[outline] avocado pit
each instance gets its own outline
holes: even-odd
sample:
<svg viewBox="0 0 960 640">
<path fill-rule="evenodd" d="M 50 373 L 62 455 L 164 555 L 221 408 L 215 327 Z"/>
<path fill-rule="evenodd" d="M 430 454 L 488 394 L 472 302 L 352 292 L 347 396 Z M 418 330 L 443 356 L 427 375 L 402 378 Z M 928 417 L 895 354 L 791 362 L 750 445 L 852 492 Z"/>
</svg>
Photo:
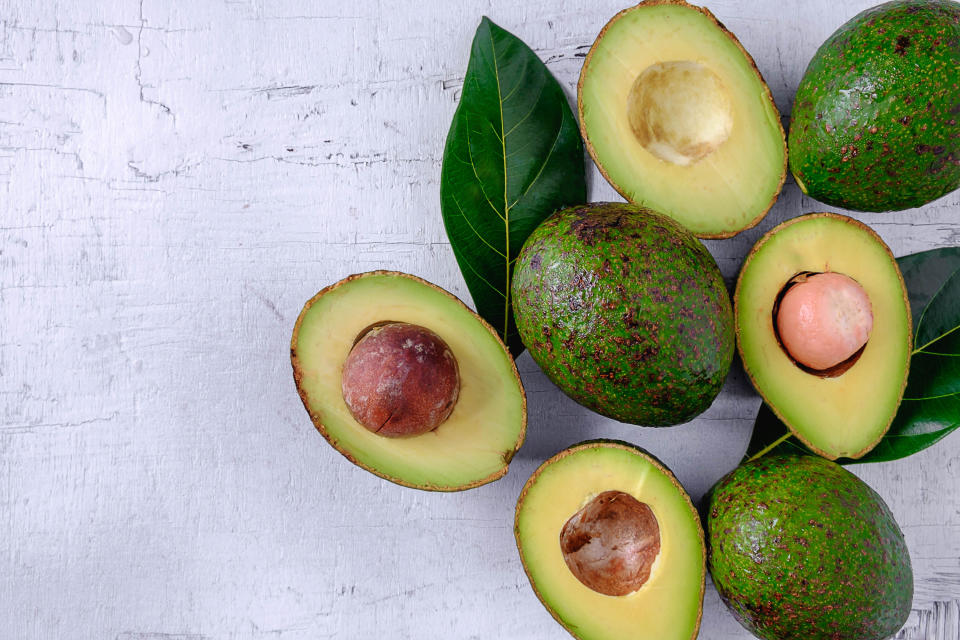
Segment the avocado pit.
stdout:
<svg viewBox="0 0 960 640">
<path fill-rule="evenodd" d="M 605 595 L 622 596 L 638 590 L 648 581 L 652 567 L 660 551 L 660 532 L 657 520 L 649 506 L 623 491 L 605 491 L 594 497 L 567 521 L 560 533 L 560 545 L 566 564 L 577 579 L 592 590 Z"/>
<path fill-rule="evenodd" d="M 782 291 L 774 310 L 776 331 L 781 346 L 797 364 L 815 373 L 829 377 L 840 375 L 856 362 L 869 339 L 874 324 L 870 298 L 857 281 L 842 273 L 826 272 L 797 274 Z"/>
<path fill-rule="evenodd" d="M 422 326 L 399 322 L 374 324 L 362 332 L 344 362 L 341 381 L 343 399 L 355 420 L 369 430 L 385 437 L 415 436 L 434 430 L 450 416 L 459 397 L 460 379 L 457 361 L 446 342 L 432 331 Z"/>
<path fill-rule="evenodd" d="M 659 159 L 680 166 L 686 166 L 696 163 L 714 152 L 729 138 L 733 125 L 733 110 L 729 94 L 718 75 L 699 62 L 683 60 L 656 63 L 649 66 L 637 76 L 629 92 L 627 102 L 627 115 L 633 133 L 644 148 Z"/>
</svg>

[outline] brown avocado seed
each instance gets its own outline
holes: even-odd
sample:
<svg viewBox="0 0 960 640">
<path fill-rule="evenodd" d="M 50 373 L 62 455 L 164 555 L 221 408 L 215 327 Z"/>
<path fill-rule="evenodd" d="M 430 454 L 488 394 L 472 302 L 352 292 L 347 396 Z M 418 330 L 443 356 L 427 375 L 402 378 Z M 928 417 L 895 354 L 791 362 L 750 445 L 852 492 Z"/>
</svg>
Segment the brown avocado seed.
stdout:
<svg viewBox="0 0 960 640">
<path fill-rule="evenodd" d="M 419 435 L 435 429 L 450 416 L 458 399 L 460 383 L 457 361 L 449 347 L 437 334 L 421 326 L 397 322 L 392 322 L 373 327 L 357 341 L 344 363 L 341 384 L 344 401 L 355 419 L 368 430 L 383 436 L 398 437 Z"/>
<path fill-rule="evenodd" d="M 596 496 L 568 520 L 561 531 L 560 543 L 565 562 L 577 579 L 592 590 L 605 595 L 620 596 L 634 592 L 644 585 L 649 578 L 652 566 L 660 550 L 660 533 L 657 520 L 649 506 L 622 491 L 606 491 Z"/>
</svg>

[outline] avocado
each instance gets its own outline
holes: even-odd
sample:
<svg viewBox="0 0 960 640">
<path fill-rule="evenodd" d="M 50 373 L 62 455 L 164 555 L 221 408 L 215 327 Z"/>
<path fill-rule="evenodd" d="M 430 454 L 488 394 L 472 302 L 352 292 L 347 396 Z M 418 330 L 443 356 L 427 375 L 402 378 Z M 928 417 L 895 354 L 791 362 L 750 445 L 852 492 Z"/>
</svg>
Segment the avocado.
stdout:
<svg viewBox="0 0 960 640">
<path fill-rule="evenodd" d="M 318 431 L 350 462 L 397 484 L 425 490 L 448 491 L 468 489 L 501 478 L 524 439 L 526 423 L 526 398 L 515 364 L 495 331 L 457 298 L 438 287 L 412 275 L 388 271 L 375 271 L 350 276 L 322 290 L 306 303 L 297 320 L 291 342 L 293 374 L 300 397 Z"/>
<path fill-rule="evenodd" d="M 516 506 L 515 533 L 520 557 L 534 591 L 551 615 L 574 636 L 583 640 L 691 640 L 697 637 L 701 617 L 706 567 L 704 536 L 698 515 L 689 497 L 670 470 L 648 453 L 628 443 L 613 441 L 589 441 L 574 446 L 545 461 L 525 484 Z"/>
<path fill-rule="evenodd" d="M 551 215 L 529 236 L 518 257 L 512 285 L 514 314 L 522 341 L 547 376 L 571 398 L 597 412 L 623 422 L 652 426 L 664 426 L 686 422 L 707 409 L 721 388 L 731 364 L 735 342 L 730 300 L 717 264 L 703 245 L 672 219 L 636 205 L 624 203 L 601 203 L 568 208 Z"/>
<path fill-rule="evenodd" d="M 913 581 L 910 559 L 901 530 L 883 499 L 861 480 L 832 461 L 809 455 L 766 456 L 740 466 L 717 483 L 705 499 L 710 571 L 718 593 L 741 624 L 756 636 L 770 640 L 883 640 L 901 629 L 912 607 Z"/>
<path fill-rule="evenodd" d="M 921 206 L 960 187 L 960 86 L 956 75 L 960 64 L 960 3 L 944 0 L 898 0 L 867 9 L 842 26 L 816 51 L 799 85 L 793 106 L 789 139 L 790 168 L 803 192 L 822 202 L 847 209 L 880 212 Z"/>
<path fill-rule="evenodd" d="M 735 37 L 706 9 L 678 0 L 648 0 L 617 14 L 603 28 L 586 57 L 578 84 L 578 105 L 581 129 L 588 151 L 606 180 L 627 200 L 670 215 L 697 236 L 704 238 L 727 238 L 758 223 L 774 203 L 783 185 L 787 165 L 786 142 L 778 111 L 769 90 L 753 60 Z"/>
<path fill-rule="evenodd" d="M 867 226 L 851 218 L 833 213 L 816 213 L 794 218 L 774 228 L 757 242 L 742 265 L 734 296 L 735 318 L 739 352 L 749 379 L 778 417 L 808 447 L 826 458 L 859 458 L 872 449 L 888 430 L 903 396 L 912 348 L 911 316 L 906 290 L 898 265 L 882 239 Z M 796 322 L 820 312 L 827 323 Z M 834 344 L 847 350 L 824 354 L 823 347 Z M 820 348 L 820 353 L 809 353 L 810 346 Z M 790 298 L 797 292 L 798 304 Z"/>
</svg>

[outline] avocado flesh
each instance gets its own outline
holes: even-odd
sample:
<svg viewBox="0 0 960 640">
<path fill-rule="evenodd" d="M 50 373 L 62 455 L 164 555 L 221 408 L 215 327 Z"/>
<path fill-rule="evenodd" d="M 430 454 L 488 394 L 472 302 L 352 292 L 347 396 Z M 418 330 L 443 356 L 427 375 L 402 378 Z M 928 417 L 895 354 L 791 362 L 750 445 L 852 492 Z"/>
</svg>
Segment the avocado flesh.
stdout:
<svg viewBox="0 0 960 640">
<path fill-rule="evenodd" d="M 507 465 L 524 440 L 526 417 L 525 396 L 512 359 L 493 331 L 455 297 L 415 277 L 393 272 L 371 272 L 342 281 L 318 294 L 302 311 L 293 335 L 292 354 L 295 375 L 302 400 L 318 429 L 336 449 L 360 466 L 380 476 L 403 485 L 432 490 L 459 490 L 492 481 L 506 473 Z M 445 341 L 458 361 L 461 383 L 459 398 L 449 418 L 433 431 L 418 436 L 403 438 L 385 438 L 369 431 L 354 420 L 341 394 L 341 369 L 358 335 L 372 325 L 386 321 L 405 322 L 429 328 Z"/>
<path fill-rule="evenodd" d="M 735 295 L 735 312 L 739 349 L 746 370 L 757 390 L 790 430 L 813 450 L 831 459 L 839 457 L 858 458 L 870 450 L 888 429 L 903 395 L 911 350 L 911 319 L 901 274 L 885 243 L 863 224 L 837 214 L 813 214 L 793 219 L 772 230 L 757 243 L 742 268 Z M 829 271 L 845 274 L 858 282 L 870 298 L 874 320 L 871 335 L 859 359 L 845 372 L 835 377 L 821 377 L 800 369 L 783 350 L 774 333 L 773 308 L 781 289 L 797 274 L 807 272 L 819 273 Z"/>
<path fill-rule="evenodd" d="M 696 637 L 700 622 L 705 574 L 705 551 L 699 518 L 689 498 L 668 470 L 645 452 L 627 443 L 600 441 L 579 444 L 546 461 L 530 479 L 521 494 L 516 513 L 515 532 L 520 555 L 531 583 L 538 596 L 557 621 L 581 640 L 615 640 L 619 638 L 641 640 L 689 640 Z M 624 491 L 651 508 L 660 526 L 661 547 L 647 582 L 636 591 L 625 596 L 606 596 L 592 590 L 579 581 L 565 564 L 560 545 L 560 532 L 567 520 L 595 496 L 607 490 Z"/>
<path fill-rule="evenodd" d="M 756 224 L 773 204 L 783 183 L 786 167 L 786 146 L 778 112 L 767 87 L 751 59 L 733 35 L 720 26 L 709 12 L 681 2 L 645 2 L 619 13 L 603 30 L 588 55 L 581 74 L 578 99 L 582 130 L 590 154 L 612 186 L 628 200 L 672 216 L 698 237 L 728 237 Z M 698 161 L 685 166 L 662 160 L 645 148 L 631 128 L 627 106 L 632 84 L 649 66 L 670 61 L 693 61 L 710 69 L 726 88 L 732 109 L 733 123 L 727 139 L 715 150 Z"/>
<path fill-rule="evenodd" d="M 743 465 L 719 481 L 706 498 L 706 527 L 708 536 L 710 573 L 721 597 L 741 624 L 759 637 L 774 640 L 881 640 L 894 635 L 906 621 L 912 605 L 913 578 L 910 560 L 902 533 L 885 502 L 865 483 L 835 463 L 816 456 L 767 456 Z"/>
<path fill-rule="evenodd" d="M 627 203 L 597 203 L 564 209 L 550 216 L 528 238 L 517 260 L 512 286 L 513 304 L 519 334 L 535 361 L 555 384 L 574 400 L 603 415 L 624 422 L 649 426 L 667 426 L 686 422 L 707 409 L 721 389 L 731 364 L 735 345 L 730 299 L 717 265 L 705 246 L 670 218 Z"/>
<path fill-rule="evenodd" d="M 960 187 L 960 84 L 956 81 L 960 60 L 960 4 L 955 2 L 914 0 L 885 3 L 861 13 L 839 28 L 814 54 L 800 83 L 793 106 L 789 142 L 790 169 L 806 194 L 830 205 L 864 211 L 891 211 L 920 206 Z"/>
</svg>

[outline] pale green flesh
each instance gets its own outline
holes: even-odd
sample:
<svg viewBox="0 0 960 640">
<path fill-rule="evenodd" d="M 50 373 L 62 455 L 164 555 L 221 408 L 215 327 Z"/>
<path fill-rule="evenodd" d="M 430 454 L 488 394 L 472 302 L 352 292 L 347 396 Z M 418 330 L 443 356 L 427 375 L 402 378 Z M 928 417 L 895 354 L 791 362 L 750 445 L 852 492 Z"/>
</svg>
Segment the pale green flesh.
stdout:
<svg viewBox="0 0 960 640">
<path fill-rule="evenodd" d="M 545 466 L 528 490 L 517 513 L 516 527 L 518 546 L 532 584 L 547 607 L 572 633 L 583 640 L 690 640 L 698 627 L 702 602 L 705 552 L 698 518 L 687 498 L 663 471 L 638 452 L 621 446 L 596 444 L 557 459 Z M 608 490 L 621 490 L 651 507 L 660 527 L 661 548 L 648 582 L 637 591 L 626 596 L 606 596 L 593 591 L 581 583 L 566 566 L 559 544 L 560 531 L 568 519 L 595 495 Z"/>
<path fill-rule="evenodd" d="M 376 474 L 407 485 L 430 489 L 449 490 L 494 479 L 503 472 L 523 438 L 525 401 L 510 358 L 502 345 L 468 309 L 455 299 L 417 280 L 391 274 L 371 274 L 344 284 L 318 297 L 302 316 L 294 349 L 302 370 L 301 387 L 312 418 L 336 448 Z M 435 332 L 448 344 L 458 362 L 461 379 L 460 397 L 451 416 L 434 431 L 410 438 L 388 438 L 371 433 L 353 419 L 341 395 L 341 368 L 358 334 L 370 325 L 387 320 L 423 325 Z"/>
<path fill-rule="evenodd" d="M 777 113 L 758 74 L 735 42 L 699 11 L 676 5 L 642 5 L 625 13 L 611 25 L 595 46 L 584 72 L 580 97 L 583 126 L 599 163 L 612 183 L 627 199 L 674 217 L 698 236 L 731 235 L 751 225 L 771 206 L 782 184 L 786 151 Z M 729 137 L 716 151 L 694 164 L 682 167 L 659 159 L 644 148 L 632 132 L 627 115 L 627 96 L 635 78 L 653 63 L 685 60 L 698 62 L 716 73 L 729 91 L 735 121 Z"/>
<path fill-rule="evenodd" d="M 760 393 L 779 416 L 802 439 L 830 458 L 860 456 L 886 432 L 900 404 L 909 358 L 910 317 L 898 268 L 884 246 L 864 229 L 831 217 L 802 218 L 765 238 L 743 270 L 738 283 L 736 318 L 743 364 Z M 874 321 L 872 333 L 863 354 L 853 367 L 838 377 L 822 378 L 803 371 L 794 364 L 780 346 L 773 332 L 773 306 L 780 289 L 794 276 L 803 271 L 820 272 L 832 271 L 850 276 L 862 286 L 870 298 Z"/>
</svg>

